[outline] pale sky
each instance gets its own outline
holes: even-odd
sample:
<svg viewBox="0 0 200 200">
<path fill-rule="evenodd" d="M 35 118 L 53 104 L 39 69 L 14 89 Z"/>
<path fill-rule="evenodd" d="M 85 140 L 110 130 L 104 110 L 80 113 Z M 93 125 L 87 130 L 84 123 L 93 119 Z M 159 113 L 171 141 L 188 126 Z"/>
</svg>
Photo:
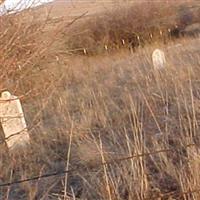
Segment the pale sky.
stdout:
<svg viewBox="0 0 200 200">
<path fill-rule="evenodd" d="M 1 12 L 3 7 L 3 10 L 23 10 L 24 8 L 31 7 L 39 5 L 53 1 L 54 0 L 7 0 L 0 6 L 0 10 Z"/>
</svg>

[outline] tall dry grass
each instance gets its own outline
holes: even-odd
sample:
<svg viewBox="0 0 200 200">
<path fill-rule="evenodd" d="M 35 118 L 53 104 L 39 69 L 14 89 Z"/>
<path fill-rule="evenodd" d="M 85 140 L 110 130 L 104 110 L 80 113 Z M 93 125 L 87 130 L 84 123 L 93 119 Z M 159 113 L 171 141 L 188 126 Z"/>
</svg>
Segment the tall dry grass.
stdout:
<svg viewBox="0 0 200 200">
<path fill-rule="evenodd" d="M 41 35 L 43 27 L 37 24 L 37 27 L 30 25 L 17 29 L 20 21 L 15 24 L 15 18 L 11 18 L 14 25 L 8 27 L 9 21 L 1 21 L 6 24 L 0 31 L 8 30 L 2 36 L 4 44 L 1 49 L 1 90 L 7 89 L 19 96 L 25 96 L 22 102 L 28 124 L 31 141 L 30 147 L 24 152 L 16 152 L 10 155 L 5 144 L 0 144 L 0 184 L 5 182 L 18 180 L 54 172 L 60 172 L 67 169 L 74 169 L 69 174 L 51 177 L 0 188 L 0 199 L 113 199 L 185 199 L 198 200 L 200 184 L 199 163 L 199 107 L 200 103 L 199 78 L 200 68 L 199 49 L 200 43 L 199 39 L 182 39 L 178 41 L 182 46 L 173 47 L 176 43 L 170 43 L 171 48 L 159 42 L 140 49 L 134 53 L 123 49 L 113 54 L 101 55 L 92 57 L 68 56 L 59 53 L 60 49 L 55 45 L 46 45 L 52 38 Z M 154 49 L 159 47 L 166 52 L 167 64 L 166 69 L 159 71 L 152 70 L 151 54 Z M 119 159 L 135 155 L 135 158 L 119 161 Z M 31 96 L 34 90 L 35 96 Z"/>
<path fill-rule="evenodd" d="M 1 147 L 1 170 L 1 181 L 15 180 L 63 170 L 67 168 L 76 170 L 68 175 L 67 180 L 62 176 L 52 177 L 22 184 L 18 184 L 10 187 L 0 188 L 2 197 L 17 198 L 21 195 L 21 199 L 66 199 L 74 196 L 79 199 L 168 199 L 172 197 L 176 199 L 199 199 L 199 192 L 187 193 L 199 188 L 199 152 L 198 148 L 199 142 L 199 83 L 198 79 L 199 73 L 199 53 L 194 51 L 194 45 L 200 45 L 195 41 L 182 41 L 182 47 L 178 49 L 165 50 L 168 64 L 166 70 L 159 72 L 154 72 L 151 60 L 151 53 L 155 46 L 147 48 L 136 54 L 122 53 L 114 55 L 92 58 L 85 58 L 77 57 L 68 63 L 68 68 L 64 65 L 60 65 L 61 70 L 64 75 L 63 80 L 51 96 L 44 99 L 48 102 L 42 111 L 42 117 L 39 122 L 30 132 L 32 140 L 30 148 L 24 155 L 9 157 L 5 148 Z M 148 156 L 140 156 L 120 162 L 111 161 L 131 155 L 140 155 L 145 152 L 153 154 Z M 27 116 L 34 107 L 27 102 L 24 106 Z M 169 149 L 173 150 L 154 154 L 157 150 Z M 111 164 L 102 166 L 101 162 L 113 162 Z M 195 146 L 186 146 L 190 144 L 195 144 Z"/>
</svg>

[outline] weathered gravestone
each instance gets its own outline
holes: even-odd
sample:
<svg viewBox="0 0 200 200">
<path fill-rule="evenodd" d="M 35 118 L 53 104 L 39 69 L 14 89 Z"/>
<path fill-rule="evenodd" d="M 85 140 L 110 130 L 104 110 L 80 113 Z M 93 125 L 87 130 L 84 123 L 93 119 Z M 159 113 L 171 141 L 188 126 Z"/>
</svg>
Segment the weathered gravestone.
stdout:
<svg viewBox="0 0 200 200">
<path fill-rule="evenodd" d="M 20 101 L 17 96 L 11 95 L 8 91 L 4 91 L 1 95 L 0 100 L 0 119 L 2 127 L 6 141 L 7 145 L 10 150 L 15 149 L 17 148 L 15 147 L 22 147 L 26 146 L 29 142 L 29 136 L 25 120 L 24 115 Z"/>
<path fill-rule="evenodd" d="M 165 67 L 166 63 L 165 55 L 163 51 L 159 49 L 155 49 L 153 52 L 152 56 L 153 66 L 154 64 L 154 69 L 161 69 Z"/>
</svg>

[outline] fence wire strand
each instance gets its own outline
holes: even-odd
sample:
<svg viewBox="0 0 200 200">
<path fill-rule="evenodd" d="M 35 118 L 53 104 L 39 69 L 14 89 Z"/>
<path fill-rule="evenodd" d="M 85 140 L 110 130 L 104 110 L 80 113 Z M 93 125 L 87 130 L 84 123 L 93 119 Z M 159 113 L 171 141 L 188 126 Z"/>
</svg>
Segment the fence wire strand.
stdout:
<svg viewBox="0 0 200 200">
<path fill-rule="evenodd" d="M 115 159 L 113 159 L 110 161 L 103 162 L 98 166 L 110 165 L 121 162 L 129 160 L 136 158 L 144 157 L 153 155 L 157 154 L 170 152 L 174 152 L 178 151 L 177 149 L 167 148 L 168 149 L 164 148 L 166 149 L 162 149 L 150 152 L 146 152 L 138 154 L 136 154 L 128 156 Z M 41 179 L 50 177 L 57 176 L 70 173 L 71 172 L 75 172 L 79 170 L 75 169 L 68 169 L 70 170 L 65 170 L 57 172 L 50 173 L 38 176 L 33 177 L 31 178 L 23 179 L 11 182 L 7 182 L 2 184 L 0 184 L 0 187 L 4 187 L 13 185 L 21 183 L 28 182 Z M 197 145 L 193 143 L 183 146 L 186 148 L 189 148 Z"/>
<path fill-rule="evenodd" d="M 8 187 L 12 186 L 16 184 L 20 184 L 22 183 L 36 181 L 42 179 L 58 176 L 74 172 L 78 172 L 78 169 L 75 169 L 71 168 L 73 169 L 58 171 L 41 175 L 19 180 L 7 182 L 0 184 L 0 188 L 4 187 Z M 179 151 L 176 149 L 170 148 L 166 148 L 164 149 L 157 150 L 150 152 L 150 151 L 123 157 L 100 163 L 99 167 L 100 166 L 109 165 L 113 165 L 113 164 L 122 162 L 130 160 L 136 158 L 145 157 L 162 153 L 170 153 Z M 198 193 L 200 192 L 200 188 L 193 189 L 195 190 L 181 191 L 167 192 L 162 195 L 161 198 L 165 198 L 170 197 L 177 199 L 182 199 L 185 195 L 189 195 L 194 193 Z M 11 138 L 24 132 L 24 130 L 9 136 L 2 141 L 0 141 L 0 144 L 7 142 L 5 141 Z M 151 25 L 162 23 L 160 22 L 165 22 L 166 18 L 164 18 L 153 22 L 153 23 L 148 24 L 148 26 L 153 26 Z M 183 147 L 188 148 L 196 146 L 196 144 L 192 143 L 181 147 Z M 200 8 L 200 6 L 196 6 L 192 7 L 188 7 L 190 10 Z M 15 99 L 9 100 L 1 100 L 0 98 L 0 103 L 2 103 L 6 101 L 10 101 L 15 100 Z M 173 15 L 170 19 L 174 19 L 178 17 Z M 29 130 L 33 129 L 35 125 L 32 125 L 29 129 Z M 24 96 L 20 96 L 18 99 L 25 98 L 25 94 Z M 87 13 L 82 14 L 86 16 Z M 170 20 L 168 16 L 167 20 Z M 35 123 L 36 119 L 36 117 L 34 121 Z"/>
</svg>

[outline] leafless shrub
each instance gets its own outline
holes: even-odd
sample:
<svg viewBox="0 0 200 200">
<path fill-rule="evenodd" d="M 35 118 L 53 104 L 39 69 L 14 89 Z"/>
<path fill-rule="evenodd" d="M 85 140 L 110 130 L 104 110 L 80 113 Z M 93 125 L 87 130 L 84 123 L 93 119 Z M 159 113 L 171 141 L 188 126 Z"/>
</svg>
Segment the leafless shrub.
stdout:
<svg viewBox="0 0 200 200">
<path fill-rule="evenodd" d="M 124 6 L 123 4 L 119 7 L 115 9 L 109 10 L 99 14 L 92 16 L 76 25 L 71 30 L 66 32 L 66 46 L 69 52 L 79 53 L 83 53 L 84 48 L 88 53 L 95 54 L 99 52 L 105 51 L 105 44 L 106 46 L 106 50 L 116 49 L 124 47 L 134 48 L 138 46 L 142 46 L 147 43 L 158 41 L 162 41 L 166 42 L 170 37 L 170 32 L 178 26 L 178 33 L 179 31 L 179 26 L 182 27 L 184 23 L 191 24 L 194 20 L 193 15 L 194 9 L 188 8 L 191 3 L 179 2 L 171 2 L 167 1 L 157 2 L 148 2 L 144 2 L 136 3 L 130 3 Z M 197 12 L 195 9 L 195 13 Z"/>
</svg>

